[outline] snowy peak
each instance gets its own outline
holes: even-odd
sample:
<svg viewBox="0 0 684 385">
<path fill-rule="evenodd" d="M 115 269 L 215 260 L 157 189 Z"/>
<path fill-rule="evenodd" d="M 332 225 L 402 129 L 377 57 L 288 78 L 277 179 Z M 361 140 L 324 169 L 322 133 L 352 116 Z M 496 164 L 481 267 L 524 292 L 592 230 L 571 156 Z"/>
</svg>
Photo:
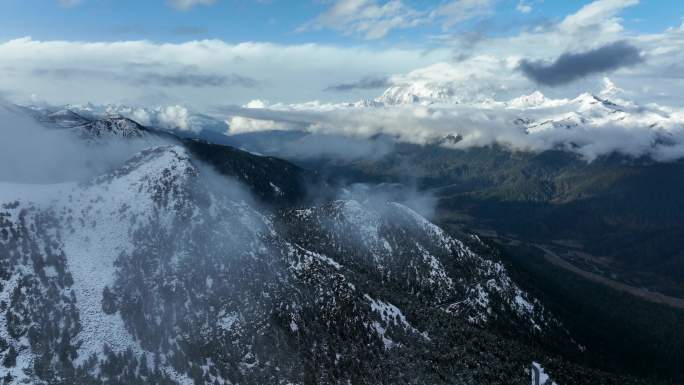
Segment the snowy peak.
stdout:
<svg viewBox="0 0 684 385">
<path fill-rule="evenodd" d="M 117 114 L 109 114 L 99 117 L 85 116 L 75 112 L 72 109 L 66 108 L 55 111 L 29 108 L 31 114 L 40 123 L 50 128 L 70 129 L 80 136 L 86 138 L 122 137 L 123 138 L 140 138 L 145 136 L 147 129 L 142 125 L 133 120 Z"/>
<path fill-rule="evenodd" d="M 541 107 L 547 104 L 548 100 L 543 93 L 539 91 L 536 91 L 529 95 L 525 95 L 512 99 L 506 103 L 511 108 L 521 109 L 534 108 Z"/>
<path fill-rule="evenodd" d="M 608 98 L 617 97 L 626 91 L 620 88 L 606 76 L 603 80 L 603 88 L 600 93 L 600 96 L 605 99 Z"/>
<path fill-rule="evenodd" d="M 618 107 L 618 105 L 608 100 L 603 99 L 593 94 L 589 93 L 582 93 L 576 98 L 571 101 L 578 105 L 578 110 L 588 110 L 592 108 L 599 107 L 611 108 L 612 107 Z"/>
<path fill-rule="evenodd" d="M 418 104 L 427 105 L 435 103 L 454 101 L 456 93 L 449 85 L 433 83 L 418 83 L 396 85 L 389 88 L 375 101 L 388 105 L 403 105 Z"/>
<path fill-rule="evenodd" d="M 79 126 L 76 126 L 75 129 L 82 131 L 82 135 L 86 136 L 95 137 L 113 136 L 127 138 L 140 138 L 145 136 L 146 131 L 145 127 L 130 119 L 115 115 L 102 119 L 98 119 Z"/>
<path fill-rule="evenodd" d="M 186 149 L 180 146 L 160 146 L 143 151 L 131 159 L 118 169 L 108 174 L 93 179 L 89 184 L 93 185 L 100 184 L 104 182 L 112 184 L 114 183 L 129 187 L 130 191 L 145 191 L 156 194 L 166 191 L 179 191 L 187 187 L 190 182 L 198 175 L 198 171 L 192 162 Z"/>
<path fill-rule="evenodd" d="M 71 128 L 77 126 L 88 124 L 90 121 L 84 117 L 68 109 L 63 109 L 47 114 L 44 119 L 44 122 L 53 124 L 58 127 L 63 128 Z"/>
<path fill-rule="evenodd" d="M 531 94 L 522 96 L 512 99 L 505 103 L 506 107 L 524 110 L 528 109 L 547 108 L 570 106 L 575 107 L 577 111 L 581 111 L 591 109 L 597 107 L 602 107 L 614 109 L 619 108 L 619 105 L 607 99 L 607 97 L 613 95 L 613 92 L 602 92 L 600 97 L 590 93 L 583 93 L 573 99 L 553 99 L 547 98 L 541 91 L 536 91 Z"/>
</svg>

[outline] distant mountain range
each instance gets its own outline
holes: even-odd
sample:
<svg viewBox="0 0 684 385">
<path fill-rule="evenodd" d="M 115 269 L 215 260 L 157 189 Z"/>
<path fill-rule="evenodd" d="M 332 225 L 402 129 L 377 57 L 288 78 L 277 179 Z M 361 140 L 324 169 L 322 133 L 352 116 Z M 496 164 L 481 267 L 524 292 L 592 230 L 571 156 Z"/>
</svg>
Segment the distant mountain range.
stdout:
<svg viewBox="0 0 684 385">
<path fill-rule="evenodd" d="M 322 103 L 317 101 L 297 104 L 272 104 L 257 100 L 242 106 L 216 108 L 211 116 L 194 112 L 182 106 L 163 106 L 155 108 L 134 107 L 122 105 L 72 105 L 46 109 L 53 114 L 74 113 L 82 117 L 95 119 L 110 116 L 122 116 L 148 126 L 171 131 L 180 136 L 202 138 L 213 141 L 227 140 L 220 137 L 268 131 L 299 131 L 320 136 L 333 135 L 365 140 L 381 135 L 403 143 L 424 144 L 437 144 L 458 149 L 498 145 L 521 151 L 537 152 L 554 149 L 562 149 L 579 154 L 588 161 L 615 153 L 636 157 L 645 156 L 664 161 L 676 160 L 684 155 L 684 110 L 675 107 L 636 103 L 628 99 L 630 93 L 620 89 L 608 79 L 604 79 L 603 89 L 596 93 L 583 93 L 572 99 L 556 99 L 547 97 L 539 91 L 502 101 L 471 94 L 448 83 L 414 83 L 394 85 L 377 98 L 349 103 Z M 459 138 L 458 141 L 442 141 L 445 137 Z M 45 111 L 44 107 L 32 107 L 36 112 Z M 68 124 L 72 123 L 67 116 L 62 119 Z"/>
</svg>

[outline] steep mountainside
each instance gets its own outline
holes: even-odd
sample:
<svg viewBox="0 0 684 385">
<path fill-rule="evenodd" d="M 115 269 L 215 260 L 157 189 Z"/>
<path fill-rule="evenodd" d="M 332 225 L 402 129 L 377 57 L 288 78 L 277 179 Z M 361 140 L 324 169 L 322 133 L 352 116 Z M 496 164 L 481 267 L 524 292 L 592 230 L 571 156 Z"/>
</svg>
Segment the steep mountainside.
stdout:
<svg viewBox="0 0 684 385">
<path fill-rule="evenodd" d="M 43 186 L 2 185 L 1 244 L 2 264 L 2 353 L 9 383 L 33 382 L 90 383 L 214 383 L 259 383 L 366 382 L 378 377 L 392 383 L 392 375 L 408 375 L 388 372 L 394 359 L 413 361 L 411 370 L 432 382 L 441 382 L 427 361 L 409 359 L 445 341 L 438 337 L 446 328 L 459 327 L 479 333 L 472 328 L 500 320 L 531 338 L 562 330 L 549 314 L 510 280 L 502 266 L 479 256 L 412 211 L 395 203 L 375 209 L 354 201 L 338 201 L 308 209 L 286 210 L 273 215 L 259 211 L 236 185 L 227 182 L 218 189 L 201 172 L 181 146 L 148 149 L 117 170 L 84 183 Z M 492 364 L 510 372 L 522 384 L 526 371 L 495 353 Z M 503 378 L 505 371 L 484 372 L 465 366 L 464 378 Z M 456 371 L 461 362 L 439 364 L 446 371 Z"/>
<path fill-rule="evenodd" d="M 108 135 L 120 137 L 141 137 L 145 135 L 146 128 L 132 120 L 119 116 L 111 116 L 104 119 L 99 119 L 90 121 L 81 125 L 75 126 L 75 130 L 81 131 L 86 135 L 100 137 L 106 136 Z"/>
<path fill-rule="evenodd" d="M 232 177 L 245 184 L 249 189 L 260 201 L 276 207 L 285 207 L 306 201 L 313 192 L 308 190 L 313 189 L 320 193 L 327 188 L 324 182 L 315 173 L 309 172 L 290 163 L 277 158 L 254 155 L 231 147 L 214 144 L 201 140 L 184 139 L 182 143 L 198 160 L 211 165 L 221 174 Z"/>
</svg>

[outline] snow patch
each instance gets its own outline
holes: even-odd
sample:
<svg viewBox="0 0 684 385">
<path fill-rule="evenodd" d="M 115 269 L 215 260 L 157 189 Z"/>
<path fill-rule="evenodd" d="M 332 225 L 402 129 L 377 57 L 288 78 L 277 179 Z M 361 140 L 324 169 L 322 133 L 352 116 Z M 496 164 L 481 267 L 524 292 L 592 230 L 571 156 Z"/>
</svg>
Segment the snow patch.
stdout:
<svg viewBox="0 0 684 385">
<path fill-rule="evenodd" d="M 418 334 L 429 340 L 426 333 L 421 333 L 409 323 L 400 309 L 393 304 L 376 299 L 365 293 L 364 297 L 370 304 L 371 310 L 378 314 L 381 318 L 381 322 L 373 321 L 372 325 L 378 335 L 382 339 L 386 349 L 389 349 L 397 345 L 387 335 L 387 329 L 391 326 L 396 326 L 401 327 L 413 333 Z"/>
<path fill-rule="evenodd" d="M 549 375 L 545 371 L 541 364 L 537 362 L 532 362 L 532 368 L 531 372 L 532 380 L 531 385 L 557 385 L 555 382 L 551 380 Z"/>
</svg>

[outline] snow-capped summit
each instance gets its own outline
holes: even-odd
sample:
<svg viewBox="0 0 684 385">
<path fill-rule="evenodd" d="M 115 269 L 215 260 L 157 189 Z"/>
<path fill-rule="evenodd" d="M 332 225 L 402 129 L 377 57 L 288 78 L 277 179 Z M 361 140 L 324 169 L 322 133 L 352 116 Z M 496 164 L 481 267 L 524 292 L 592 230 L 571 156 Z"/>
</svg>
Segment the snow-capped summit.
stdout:
<svg viewBox="0 0 684 385">
<path fill-rule="evenodd" d="M 89 120 L 82 116 L 76 113 L 69 109 L 62 109 L 45 115 L 44 120 L 45 123 L 51 123 L 61 128 L 69 128 L 82 125 L 89 123 Z"/>
<path fill-rule="evenodd" d="M 626 91 L 620 88 L 608 77 L 604 77 L 603 82 L 603 88 L 600 92 L 600 96 L 605 99 L 618 96 Z"/>
<path fill-rule="evenodd" d="M 387 89 L 376 101 L 380 102 L 386 105 L 397 105 L 420 104 L 427 105 L 435 103 L 453 102 L 457 102 L 455 99 L 456 93 L 452 87 L 446 84 L 436 83 L 429 83 L 418 82 L 414 83 L 393 86 Z"/>
<path fill-rule="evenodd" d="M 77 135 L 88 138 L 95 138 L 109 136 L 128 138 L 139 138 L 145 136 L 148 130 L 142 125 L 136 121 L 117 113 L 111 113 L 99 115 L 92 115 L 86 111 L 82 114 L 75 112 L 74 110 L 65 108 L 54 111 L 34 108 L 29 108 L 30 114 L 40 123 L 49 128 L 54 128 L 67 129 L 76 133 Z"/>
<path fill-rule="evenodd" d="M 79 134 L 92 137 L 115 136 L 127 138 L 136 137 L 141 137 L 145 136 L 147 129 L 138 123 L 132 120 L 119 115 L 111 115 L 103 119 L 99 119 L 74 127 L 74 129 L 80 131 Z"/>
<path fill-rule="evenodd" d="M 614 103 L 606 101 L 602 99 L 591 93 L 584 92 L 575 98 L 571 102 L 577 105 L 578 109 L 582 110 L 586 110 L 597 107 L 604 107 L 609 105 L 613 105 Z"/>
<path fill-rule="evenodd" d="M 352 103 L 349 104 L 350 107 L 359 108 L 367 108 L 380 107 L 386 104 L 384 103 L 379 101 L 380 98 L 373 100 L 365 99 Z"/>
<path fill-rule="evenodd" d="M 97 105 L 89 103 L 81 105 L 66 105 L 56 112 L 54 117 L 50 117 L 54 110 L 36 106 L 27 107 L 49 124 L 57 122 L 63 128 L 67 128 L 85 124 L 95 120 L 108 120 L 125 118 L 135 122 L 142 126 L 159 128 L 176 132 L 183 132 L 195 134 L 205 130 L 214 130 L 220 132 L 226 131 L 226 125 L 223 120 L 213 118 L 204 114 L 195 112 L 182 105 L 168 105 L 153 107 L 138 107 L 120 104 L 113 104 Z M 79 121 L 74 117 L 70 122 L 67 118 L 68 114 L 78 116 Z"/>
<path fill-rule="evenodd" d="M 541 107 L 546 105 L 549 100 L 545 96 L 543 93 L 538 90 L 529 95 L 523 95 L 519 97 L 512 99 L 506 103 L 511 108 L 521 109 Z"/>
</svg>

